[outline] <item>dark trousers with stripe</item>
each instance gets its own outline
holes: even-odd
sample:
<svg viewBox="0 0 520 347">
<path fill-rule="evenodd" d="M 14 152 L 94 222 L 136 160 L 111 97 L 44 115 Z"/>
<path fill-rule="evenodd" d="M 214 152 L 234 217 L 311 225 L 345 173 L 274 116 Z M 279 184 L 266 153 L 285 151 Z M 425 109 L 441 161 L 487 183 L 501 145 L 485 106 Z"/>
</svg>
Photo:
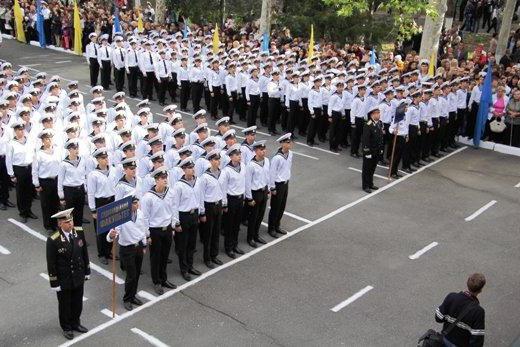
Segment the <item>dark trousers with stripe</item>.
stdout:
<svg viewBox="0 0 520 347">
<path fill-rule="evenodd" d="M 27 217 L 31 210 L 34 188 L 32 182 L 31 165 L 26 166 L 13 166 L 14 174 L 16 178 L 16 183 L 17 205 L 19 212 L 20 216 Z"/>
<path fill-rule="evenodd" d="M 364 154 L 363 158 L 362 173 L 362 189 L 365 189 L 370 188 L 374 186 L 373 182 L 373 178 L 375 170 L 376 169 L 379 158 L 379 156 L 372 154 L 372 158 L 367 158 Z"/>
<path fill-rule="evenodd" d="M 83 215 L 85 197 L 85 193 L 84 186 L 83 185 L 75 187 L 69 186 L 64 186 L 63 190 L 65 202 L 65 209 L 74 208 L 73 213 L 72 211 L 74 226 L 77 227 L 82 227 Z"/>
<path fill-rule="evenodd" d="M 175 244 L 177 255 L 178 255 L 179 265 L 181 273 L 186 273 L 189 269 L 193 268 L 193 256 L 196 250 L 196 244 L 198 225 L 198 212 L 196 209 L 193 213 L 179 211 L 179 218 L 182 232 L 178 233 L 175 233 Z"/>
<path fill-rule="evenodd" d="M 259 230 L 265 214 L 267 204 L 268 194 L 268 190 L 267 185 L 265 188 L 257 190 L 252 190 L 252 198 L 256 205 L 250 207 L 250 212 L 248 220 L 247 235 L 248 241 L 258 239 L 259 235 Z"/>
<path fill-rule="evenodd" d="M 97 84 L 99 72 L 99 63 L 97 59 L 95 58 L 89 58 L 89 63 L 90 79 L 90 83 L 92 87 L 96 86 Z"/>
<path fill-rule="evenodd" d="M 53 178 L 39 178 L 39 183 L 42 190 L 39 195 L 40 195 L 40 200 L 42 212 L 43 225 L 46 230 L 57 230 L 57 221 L 55 218 L 51 218 L 51 216 L 58 212 L 60 203 L 57 191 L 57 177 Z"/>
<path fill-rule="evenodd" d="M 280 225 L 283 214 L 285 210 L 288 194 L 289 182 L 287 181 L 285 182 L 276 182 L 275 185 L 276 194 L 271 194 L 271 198 L 269 215 L 268 222 L 268 230 L 280 230 Z"/>
<path fill-rule="evenodd" d="M 106 240 L 106 236 L 108 232 L 100 233 L 97 232 L 97 219 L 94 219 L 94 227 L 96 234 L 96 241 L 98 253 L 98 257 L 102 257 L 109 258 L 111 257 L 111 244 Z M 114 201 L 114 196 L 110 196 L 112 197 L 95 198 L 95 205 L 96 209 L 106 205 Z"/>
<path fill-rule="evenodd" d="M 200 226 L 202 232 L 203 254 L 203 258 L 204 262 L 209 261 L 213 258 L 217 257 L 219 252 L 219 244 L 220 232 L 222 221 L 222 202 L 216 202 L 212 203 L 208 202 L 204 202 L 205 210 L 206 222 L 200 223 L 199 228 Z"/>
<path fill-rule="evenodd" d="M 226 218 L 226 222 L 224 226 L 225 230 L 225 251 L 228 252 L 232 251 L 238 244 L 238 236 L 239 232 L 242 213 L 244 202 L 243 196 L 234 196 L 228 195 L 227 197 L 228 203 L 227 208 L 228 210 Z"/>
<path fill-rule="evenodd" d="M 173 240 L 172 230 L 171 226 L 163 228 L 149 228 L 151 238 L 152 242 L 150 246 L 150 253 L 151 275 L 153 284 L 163 284 L 167 279 L 167 270 L 166 272 L 168 258 Z"/>
<path fill-rule="evenodd" d="M 123 301 L 127 302 L 134 298 L 137 293 L 138 283 L 142 266 L 143 257 L 143 253 L 144 247 L 133 245 L 128 246 L 120 246 L 119 251 L 121 267 L 125 269 L 126 276 L 125 279 L 125 292 L 123 297 Z"/>
<path fill-rule="evenodd" d="M 80 324 L 80 318 L 82 311 L 83 299 L 84 285 L 82 284 L 76 287 L 67 289 L 63 289 L 57 293 L 58 302 L 59 316 L 60 327 L 65 331 L 71 331 Z"/>
</svg>

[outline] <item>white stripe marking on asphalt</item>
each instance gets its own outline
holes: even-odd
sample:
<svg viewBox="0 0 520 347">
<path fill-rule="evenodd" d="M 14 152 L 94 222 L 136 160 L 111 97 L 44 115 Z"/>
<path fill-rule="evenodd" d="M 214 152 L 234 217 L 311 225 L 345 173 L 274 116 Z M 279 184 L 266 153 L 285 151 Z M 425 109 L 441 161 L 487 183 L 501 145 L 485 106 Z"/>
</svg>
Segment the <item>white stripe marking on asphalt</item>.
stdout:
<svg viewBox="0 0 520 347">
<path fill-rule="evenodd" d="M 438 242 L 433 242 L 431 243 L 415 253 L 409 256 L 409 259 L 413 260 L 417 259 L 425 253 L 438 245 Z"/>
<path fill-rule="evenodd" d="M 389 167 L 377 164 L 377 167 L 383 168 L 388 170 L 389 168 Z M 399 169 L 397 170 L 401 172 L 406 175 L 409 174 L 404 171 Z"/>
<path fill-rule="evenodd" d="M 131 329 L 132 332 L 140 336 L 147 341 L 152 345 L 158 347 L 168 347 L 168 345 L 164 343 L 155 337 L 135 327 Z"/>
<path fill-rule="evenodd" d="M 270 136 L 273 136 L 268 133 L 262 132 L 257 130 L 256 133 L 266 136 L 272 137 Z M 243 130 L 243 129 L 247 129 L 246 128 L 241 126 L 235 125 L 231 125 L 232 127 Z"/>
<path fill-rule="evenodd" d="M 26 225 L 22 223 L 11 218 L 9 218 L 8 221 L 16 225 L 25 231 L 43 241 L 46 241 L 47 239 L 45 236 L 32 229 Z M 90 268 L 111 280 L 112 280 L 112 273 L 91 262 L 90 263 Z M 116 274 L 115 280 L 117 284 L 124 284 L 124 280 L 123 280 L 119 277 Z"/>
<path fill-rule="evenodd" d="M 293 154 L 309 158 L 315 160 L 319 160 L 319 158 L 312 156 L 297 152 L 293 150 L 291 150 Z"/>
<path fill-rule="evenodd" d="M 331 308 L 331 311 L 336 312 L 340 311 L 342 309 L 355 301 L 373 289 L 373 287 L 371 286 L 366 286 L 366 287 L 362 289 L 347 299 L 335 306 L 336 307 Z"/>
<path fill-rule="evenodd" d="M 46 280 L 49 281 L 49 276 L 45 273 L 40 273 L 40 276 Z"/>
<path fill-rule="evenodd" d="M 70 60 L 64 60 L 62 61 L 55 61 L 55 64 L 59 64 L 68 63 L 72 61 Z"/>
<path fill-rule="evenodd" d="M 301 221 L 305 223 L 311 223 L 311 221 L 303 217 L 301 217 L 292 213 L 285 211 L 284 214 L 297 220 Z M 269 206 L 266 208 L 270 209 L 271 207 Z"/>
<path fill-rule="evenodd" d="M 113 317 L 113 312 L 111 310 L 104 308 L 106 309 L 102 309 L 100 312 L 108 317 L 112 319 Z M 119 316 L 116 312 L 114 319 L 117 319 Z"/>
<path fill-rule="evenodd" d="M 39 66 L 42 64 L 30 64 L 26 65 L 22 65 L 28 68 L 28 67 L 32 67 Z"/>
<path fill-rule="evenodd" d="M 356 200 L 345 205 L 341 206 L 325 215 L 286 234 L 282 235 L 278 238 L 249 252 L 218 267 L 203 273 L 202 275 L 177 287 L 177 289 L 168 291 L 154 300 L 146 302 L 141 306 L 135 308 L 131 311 L 125 312 L 113 319 L 99 325 L 91 329 L 87 333 L 76 336 L 73 340 L 64 342 L 60 347 L 67 347 L 84 340 L 106 329 L 119 322 L 124 320 L 157 303 L 167 299 L 175 294 L 188 288 L 236 264 L 246 260 L 258 253 L 308 229 L 314 226 L 330 219 L 361 203 L 378 195 L 416 175 L 434 165 L 468 148 L 469 147 L 462 147 L 441 158 L 422 167 L 412 174 L 405 176 L 399 180 L 395 180 L 377 190 L 371 194 L 367 194 Z"/>
<path fill-rule="evenodd" d="M 374 177 L 377 177 L 382 179 L 389 180 L 389 178 L 388 177 L 376 174 L 374 174 Z M 362 173 L 362 170 L 356 168 L 350 167 L 347 169 L 357 172 Z"/>
<path fill-rule="evenodd" d="M 520 183 L 519 183 L 515 185 L 515 188 L 520 188 Z"/>
<path fill-rule="evenodd" d="M 493 200 L 491 201 L 485 205 L 469 216 L 465 218 L 465 221 L 471 221 L 473 220 L 482 213 L 498 202 L 495 200 Z"/>
<path fill-rule="evenodd" d="M 321 148 L 320 148 L 316 146 L 310 146 L 304 143 L 300 142 L 294 142 L 297 144 L 306 147 L 316 150 L 318 150 L 327 153 L 335 155 L 339 155 L 341 154 L 337 153 Z"/>
<path fill-rule="evenodd" d="M 6 255 L 8 255 L 12 253 L 7 249 L 4 247 L 0 245 L 0 253 Z"/>
<path fill-rule="evenodd" d="M 151 300 L 149 301 L 156 299 L 156 296 L 146 291 L 142 290 L 138 292 L 137 295 L 147 300 Z"/>
<path fill-rule="evenodd" d="M 84 296 L 83 295 L 82 301 L 84 302 L 88 300 L 88 298 L 87 298 Z"/>
</svg>

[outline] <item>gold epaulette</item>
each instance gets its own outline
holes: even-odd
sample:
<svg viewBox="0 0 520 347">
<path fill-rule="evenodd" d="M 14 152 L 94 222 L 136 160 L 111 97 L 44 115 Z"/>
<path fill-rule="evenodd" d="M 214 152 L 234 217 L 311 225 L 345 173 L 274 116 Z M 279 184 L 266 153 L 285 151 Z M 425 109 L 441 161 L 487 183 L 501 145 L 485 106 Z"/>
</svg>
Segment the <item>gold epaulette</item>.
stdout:
<svg viewBox="0 0 520 347">
<path fill-rule="evenodd" d="M 367 125 L 372 125 L 372 120 L 369 120 L 367 123 Z"/>
<path fill-rule="evenodd" d="M 59 232 L 55 232 L 55 233 L 51 235 L 51 239 L 54 240 L 56 240 L 59 236 L 60 238 L 60 234 Z"/>
</svg>

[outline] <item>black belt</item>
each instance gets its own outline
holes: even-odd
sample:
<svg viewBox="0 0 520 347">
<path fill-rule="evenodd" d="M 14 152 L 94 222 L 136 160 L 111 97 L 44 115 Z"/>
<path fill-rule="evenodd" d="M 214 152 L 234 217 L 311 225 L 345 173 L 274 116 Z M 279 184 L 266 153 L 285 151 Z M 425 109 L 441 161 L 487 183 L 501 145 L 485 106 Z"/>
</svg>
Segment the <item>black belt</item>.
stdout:
<svg viewBox="0 0 520 347">
<path fill-rule="evenodd" d="M 81 186 L 63 186 L 64 188 L 65 190 L 65 188 L 70 189 L 74 189 L 78 190 L 83 189 L 83 185 L 79 185 Z"/>
<path fill-rule="evenodd" d="M 170 227 L 171 226 L 166 226 L 164 227 L 151 227 L 150 226 L 149 231 L 168 231 Z"/>
<path fill-rule="evenodd" d="M 179 215 L 189 215 L 198 214 L 198 209 L 192 209 L 189 211 L 179 211 Z"/>
<path fill-rule="evenodd" d="M 121 248 L 131 248 L 146 247 L 146 246 L 141 240 L 139 243 L 128 245 L 122 246 L 124 245 L 120 245 Z"/>
<path fill-rule="evenodd" d="M 57 177 L 57 176 L 55 177 L 43 178 L 39 178 L 39 181 L 56 181 Z"/>
<path fill-rule="evenodd" d="M 254 192 L 264 192 L 268 190 L 268 187 L 266 186 L 264 187 L 259 189 L 253 190 L 251 191 Z"/>
<path fill-rule="evenodd" d="M 287 180 L 288 181 L 276 182 L 274 183 L 276 184 L 283 185 L 288 184 L 289 181 Z"/>
<path fill-rule="evenodd" d="M 232 195 L 228 194 L 228 198 L 232 198 L 241 199 L 244 197 L 244 194 L 236 195 Z"/>
<path fill-rule="evenodd" d="M 220 200 L 216 202 L 205 202 L 207 201 L 203 202 L 208 205 L 221 205 L 222 203 L 222 201 Z"/>
</svg>

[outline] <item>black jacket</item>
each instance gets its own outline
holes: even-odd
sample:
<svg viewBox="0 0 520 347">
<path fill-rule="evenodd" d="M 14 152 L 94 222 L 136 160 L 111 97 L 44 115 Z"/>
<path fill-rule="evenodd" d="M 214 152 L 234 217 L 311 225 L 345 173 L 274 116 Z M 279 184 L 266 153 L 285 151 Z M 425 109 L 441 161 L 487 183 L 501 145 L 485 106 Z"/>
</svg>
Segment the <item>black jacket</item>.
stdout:
<svg viewBox="0 0 520 347">
<path fill-rule="evenodd" d="M 63 232 L 59 231 L 50 236 L 47 240 L 46 252 L 48 272 L 51 287 L 56 287 L 60 286 L 62 290 L 75 288 L 84 284 L 85 276 L 90 275 L 90 270 L 88 253 L 84 237 L 82 230 L 77 229 L 73 231 L 73 243 L 69 242 Z"/>
<path fill-rule="evenodd" d="M 364 124 L 362 136 L 362 140 L 363 156 L 372 155 L 374 158 L 382 154 L 384 148 L 383 145 L 383 138 L 384 136 L 382 123 L 380 121 L 376 122 L 370 119 Z"/>
<path fill-rule="evenodd" d="M 465 292 L 458 293 L 452 293 L 448 294 L 443 303 L 437 308 L 435 316 L 436 321 L 440 323 L 444 323 L 443 327 L 443 331 L 447 329 L 451 322 L 454 322 L 459 315 L 469 303 L 472 307 L 468 312 L 446 337 L 451 342 L 459 347 L 479 347 L 484 345 L 485 310 L 480 306 L 477 298 Z"/>
</svg>

